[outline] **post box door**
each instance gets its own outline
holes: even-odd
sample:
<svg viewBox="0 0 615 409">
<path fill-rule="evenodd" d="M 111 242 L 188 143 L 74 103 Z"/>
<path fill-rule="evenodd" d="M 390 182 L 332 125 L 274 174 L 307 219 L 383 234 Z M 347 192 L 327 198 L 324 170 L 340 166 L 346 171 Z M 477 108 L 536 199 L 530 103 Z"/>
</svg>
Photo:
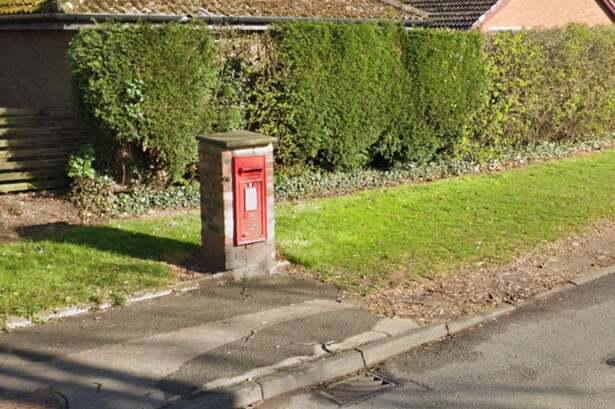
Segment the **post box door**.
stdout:
<svg viewBox="0 0 615 409">
<path fill-rule="evenodd" d="M 267 239 L 267 204 L 265 156 L 251 156 L 249 157 L 235 157 L 233 162 L 234 178 L 235 236 L 235 245 L 243 245 L 263 241 Z"/>
</svg>

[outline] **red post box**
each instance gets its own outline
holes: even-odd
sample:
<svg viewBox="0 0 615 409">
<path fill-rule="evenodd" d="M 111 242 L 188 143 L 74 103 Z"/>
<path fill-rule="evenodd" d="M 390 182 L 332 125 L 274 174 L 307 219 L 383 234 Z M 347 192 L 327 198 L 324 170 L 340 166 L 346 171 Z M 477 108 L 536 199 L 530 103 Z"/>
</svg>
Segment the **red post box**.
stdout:
<svg viewBox="0 0 615 409">
<path fill-rule="evenodd" d="M 235 245 L 239 246 L 267 240 L 267 209 L 266 160 L 265 155 L 259 156 L 242 156 L 233 158 L 234 202 Z"/>
<path fill-rule="evenodd" d="M 237 279 L 247 276 L 272 273 L 276 268 L 274 185 L 274 165 L 273 144 L 275 139 L 264 135 L 243 131 L 232 132 L 198 137 L 199 147 L 201 191 L 201 226 L 203 266 L 211 272 L 229 272 Z"/>
</svg>

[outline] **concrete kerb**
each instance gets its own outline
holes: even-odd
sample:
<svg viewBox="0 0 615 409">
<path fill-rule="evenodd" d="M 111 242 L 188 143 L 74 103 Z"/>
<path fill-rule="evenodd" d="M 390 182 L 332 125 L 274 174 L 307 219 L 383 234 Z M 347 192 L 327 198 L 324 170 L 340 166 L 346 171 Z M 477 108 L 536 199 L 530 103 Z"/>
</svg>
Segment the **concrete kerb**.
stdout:
<svg viewBox="0 0 615 409">
<path fill-rule="evenodd" d="M 223 407 L 228 408 L 243 408 L 293 391 L 329 381 L 358 372 L 421 345 L 432 342 L 447 336 L 447 331 L 445 325 L 441 324 L 432 326 L 419 328 L 394 336 L 382 335 L 387 338 L 381 339 L 358 346 L 351 350 L 342 351 L 286 368 L 274 373 L 251 379 L 236 385 L 202 392 L 187 399 L 178 401 L 166 407 L 177 409 L 198 409 Z"/>
<path fill-rule="evenodd" d="M 365 366 L 361 351 L 346 351 L 315 361 L 302 364 L 287 371 L 283 371 L 254 380 L 262 388 L 262 396 L 264 400 L 279 396 L 289 392 L 333 379 L 362 370 Z"/>
<path fill-rule="evenodd" d="M 615 266 L 609 266 L 590 273 L 584 275 L 570 281 L 570 283 L 576 286 L 580 286 L 602 278 L 615 273 Z"/>
<path fill-rule="evenodd" d="M 506 304 L 500 307 L 447 323 L 418 328 L 393 336 L 387 335 L 383 338 L 356 347 L 352 350 L 334 353 L 314 361 L 306 362 L 294 367 L 287 368 L 276 373 L 249 380 L 240 384 L 211 392 L 211 396 L 224 395 L 231 398 L 226 401 L 227 407 L 241 408 L 303 388 L 319 384 L 364 370 L 386 360 L 420 346 L 431 343 L 509 314 L 524 305 L 531 303 L 531 301 L 518 306 Z M 534 300 L 542 299 L 591 282 L 615 273 L 615 265 L 586 275 L 571 281 L 568 285 L 538 296 Z M 191 406 L 180 405 L 182 409 L 210 408 L 208 401 L 196 399 Z"/>
<path fill-rule="evenodd" d="M 384 361 L 392 357 L 403 353 L 418 346 L 438 340 L 448 335 L 446 327 L 443 323 L 438 325 L 427 326 L 398 335 L 378 340 L 356 348 L 361 354 L 363 358 L 365 368 L 367 368 Z"/>
<path fill-rule="evenodd" d="M 491 320 L 494 320 L 504 315 L 512 313 L 517 307 L 509 304 L 505 304 L 492 310 L 483 311 L 471 316 L 452 321 L 445 325 L 448 335 L 453 335 Z"/>
</svg>

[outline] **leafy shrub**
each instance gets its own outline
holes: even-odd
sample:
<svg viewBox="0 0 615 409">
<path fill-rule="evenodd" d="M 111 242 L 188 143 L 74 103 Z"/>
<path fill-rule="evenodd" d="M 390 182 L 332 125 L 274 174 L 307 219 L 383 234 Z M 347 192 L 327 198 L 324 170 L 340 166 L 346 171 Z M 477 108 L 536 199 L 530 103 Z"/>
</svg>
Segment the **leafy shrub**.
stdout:
<svg viewBox="0 0 615 409">
<path fill-rule="evenodd" d="M 71 155 L 68 164 L 68 176 L 73 179 L 69 198 L 78 210 L 81 220 L 86 222 L 107 217 L 111 215 L 114 209 L 116 184 L 110 177 L 98 175 L 94 169 L 95 155 L 94 148 L 90 145 L 86 145 L 80 149 L 78 153 Z"/>
<path fill-rule="evenodd" d="M 448 160 L 452 153 L 482 161 L 497 160 L 503 148 L 520 148 L 545 141 L 573 141 L 615 132 L 615 78 L 610 67 L 615 66 L 615 29 L 574 26 L 558 30 L 499 33 L 488 38 L 482 33 L 427 29 L 405 30 L 394 24 L 345 24 L 294 22 L 276 25 L 272 32 L 256 35 L 226 32 L 215 47 L 208 31 L 199 25 L 125 26 L 111 24 L 80 32 L 71 45 L 69 54 L 83 111 L 102 137 L 97 147 L 105 164 L 124 182 L 133 178 L 148 181 L 178 181 L 188 174 L 195 175 L 196 143 L 195 134 L 243 128 L 277 137 L 276 158 L 283 168 L 347 171 L 382 165 L 393 168 Z"/>
<path fill-rule="evenodd" d="M 311 164 L 327 169 L 353 169 L 384 160 L 388 164 L 411 160 L 429 160 L 437 151 L 452 150 L 465 134 L 474 115 L 486 102 L 487 77 L 484 56 L 484 37 L 478 33 L 464 33 L 441 30 L 415 30 L 408 32 L 397 26 L 369 24 L 349 25 L 318 23 L 291 23 L 278 26 L 272 36 L 272 56 L 256 86 L 253 123 L 258 131 L 276 136 L 278 140 L 277 158 L 283 165 Z"/>
<path fill-rule="evenodd" d="M 206 28 L 197 24 L 184 25 L 176 24 L 157 25 L 139 24 L 134 25 L 106 24 L 99 27 L 81 30 L 70 45 L 68 54 L 81 110 L 100 136 L 99 152 L 110 168 L 119 165 L 123 182 L 133 168 L 150 168 L 164 180 L 168 179 L 181 180 L 187 165 L 196 160 L 196 135 L 210 130 L 213 119 L 212 97 L 216 84 L 219 63 L 212 38 Z"/>
<path fill-rule="evenodd" d="M 68 175 L 73 179 L 69 196 L 70 201 L 75 205 L 83 222 L 101 221 L 115 217 L 140 216 L 152 210 L 162 210 L 194 208 L 200 206 L 200 187 L 198 183 L 188 183 L 178 186 L 171 186 L 161 189 L 154 188 L 140 184 L 135 185 L 132 190 L 123 190 L 108 176 L 98 174 L 94 167 L 95 155 L 94 148 L 90 145 L 86 145 L 80 151 L 69 158 Z"/>
<path fill-rule="evenodd" d="M 95 148 L 91 145 L 86 145 L 81 148 L 77 154 L 71 155 L 68 164 L 68 176 L 73 179 L 84 178 L 94 178 L 96 174 L 94 167 L 95 157 Z"/>
<path fill-rule="evenodd" d="M 482 147 L 526 144 L 532 141 L 559 141 L 599 136 L 615 131 L 615 76 L 611 73 L 615 62 L 615 30 L 610 27 L 589 28 L 577 25 L 572 25 L 564 29 L 541 31 L 524 31 L 513 33 L 499 33 L 490 38 L 487 50 L 488 71 L 490 80 L 489 105 L 478 118 L 474 131 L 476 142 Z"/>
<path fill-rule="evenodd" d="M 398 138 L 401 132 L 409 87 L 409 78 L 400 58 L 402 29 L 398 26 L 369 24 L 348 25 L 324 23 L 289 23 L 277 26 L 272 36 L 273 46 L 272 54 L 256 86 L 253 121 L 253 126 L 259 131 L 278 138 L 277 157 L 281 164 L 312 163 L 327 169 L 360 167 L 370 163 L 373 151 L 385 140 Z"/>
<path fill-rule="evenodd" d="M 103 220 L 114 215 L 115 204 L 116 200 L 116 185 L 111 177 L 95 175 L 94 177 L 80 177 L 72 181 L 70 196 L 70 200 L 78 210 L 80 218 L 84 222 L 89 222 L 99 220 Z"/>
<path fill-rule="evenodd" d="M 214 99 L 215 113 L 214 130 L 221 131 L 243 129 L 249 129 L 250 125 L 248 117 L 250 109 L 254 85 L 254 75 L 258 65 L 264 56 L 263 52 L 266 46 L 267 34 L 250 34 L 243 32 L 227 31 L 223 37 L 218 40 L 217 47 L 223 61 L 220 71 Z"/>
</svg>

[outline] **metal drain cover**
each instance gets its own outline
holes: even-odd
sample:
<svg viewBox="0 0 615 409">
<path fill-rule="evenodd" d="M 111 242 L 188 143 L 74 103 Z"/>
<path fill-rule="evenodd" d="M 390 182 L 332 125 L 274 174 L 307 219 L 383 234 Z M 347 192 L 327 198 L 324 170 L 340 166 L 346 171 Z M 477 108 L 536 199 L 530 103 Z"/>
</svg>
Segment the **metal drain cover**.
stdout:
<svg viewBox="0 0 615 409">
<path fill-rule="evenodd" d="M 611 366 L 615 367 L 615 357 L 610 359 L 609 358 L 606 363 Z"/>
<path fill-rule="evenodd" d="M 396 383 L 378 374 L 372 373 L 366 373 L 328 386 L 320 390 L 319 394 L 341 406 L 347 406 L 369 398 L 377 394 L 397 385 Z"/>
</svg>

